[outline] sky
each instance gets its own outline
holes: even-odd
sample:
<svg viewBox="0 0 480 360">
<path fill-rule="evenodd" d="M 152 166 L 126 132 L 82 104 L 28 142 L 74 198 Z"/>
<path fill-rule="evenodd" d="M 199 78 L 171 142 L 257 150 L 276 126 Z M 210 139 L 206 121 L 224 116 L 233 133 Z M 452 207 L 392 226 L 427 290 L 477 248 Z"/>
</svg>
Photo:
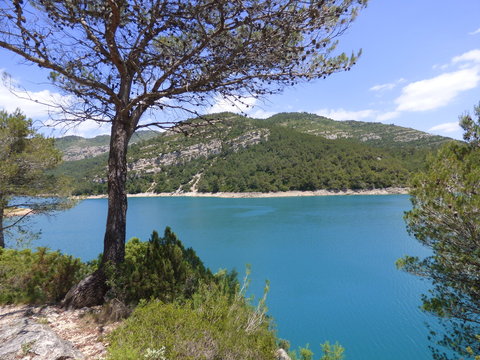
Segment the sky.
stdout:
<svg viewBox="0 0 480 360">
<path fill-rule="evenodd" d="M 337 120 L 353 120 L 379 122 L 413 128 L 435 134 L 461 139 L 462 131 L 458 124 L 458 117 L 468 112 L 473 113 L 473 106 L 480 103 L 480 0 L 370 0 L 368 7 L 362 11 L 350 28 L 340 39 L 338 50 L 348 54 L 363 49 L 362 57 L 350 71 L 334 74 L 326 79 L 298 85 L 285 89 L 282 94 L 269 97 L 260 102 L 253 99 L 246 100 L 254 109 L 248 110 L 241 105 L 232 107 L 231 103 L 220 98 L 214 98 L 211 107 L 204 110 L 209 113 L 222 111 L 243 110 L 252 116 L 262 118 L 281 112 L 303 111 L 325 116 Z M 61 99 L 62 95 L 47 81 L 48 72 L 27 64 L 13 54 L 0 50 L 0 70 L 9 74 L 16 85 L 29 91 L 29 97 L 51 101 L 52 96 Z M 18 108 L 40 124 L 48 120 L 48 109 L 43 105 L 13 96 L 0 81 L 0 108 L 10 112 Z M 89 137 L 110 132 L 107 127 L 91 122 L 87 122 L 75 128 L 64 129 L 53 134 L 74 134 Z"/>
</svg>

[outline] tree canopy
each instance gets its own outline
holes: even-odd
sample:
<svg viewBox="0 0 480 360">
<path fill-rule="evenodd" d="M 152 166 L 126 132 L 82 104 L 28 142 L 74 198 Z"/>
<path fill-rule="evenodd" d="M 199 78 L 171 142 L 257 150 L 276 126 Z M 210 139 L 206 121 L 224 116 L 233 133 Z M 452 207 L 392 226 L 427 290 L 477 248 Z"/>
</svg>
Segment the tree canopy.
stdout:
<svg viewBox="0 0 480 360">
<path fill-rule="evenodd" d="M 58 165 L 61 160 L 61 154 L 54 146 L 53 139 L 46 138 L 36 132 L 32 126 L 32 121 L 26 117 L 18 110 L 11 114 L 0 110 L 0 247 L 5 247 L 5 231 L 14 227 L 21 228 L 22 222 L 30 212 L 46 212 L 54 210 L 66 205 L 69 201 L 51 195 L 60 193 L 64 188 L 61 178 L 52 175 L 46 172 Z M 4 224 L 5 211 L 19 207 L 28 208 L 27 212 Z M 41 199 L 31 197 L 45 194 L 50 197 Z"/>
<path fill-rule="evenodd" d="M 36 0 L 32 1 L 12 0 L 0 4 L 0 14 L 4 20 L 0 30 L 0 46 L 40 66 L 51 70 L 50 79 L 57 87 L 74 96 L 73 102 L 57 105 L 69 113 L 75 115 L 74 121 L 88 119 L 111 122 L 118 118 L 119 112 L 132 119 L 129 123 L 129 132 L 140 126 L 153 125 L 168 127 L 173 124 L 151 121 L 139 126 L 138 121 L 147 109 L 181 108 L 196 113 L 195 106 L 208 105 L 213 96 L 238 97 L 244 95 L 257 97 L 279 91 L 285 86 L 308 80 L 324 77 L 338 71 L 348 70 L 356 60 L 356 55 L 335 54 L 336 38 L 344 32 L 357 14 L 359 8 L 366 4 L 366 0 L 278 1 L 269 0 L 243 1 L 220 1 L 114 0 L 102 1 Z"/>
<path fill-rule="evenodd" d="M 366 5 L 366 0 L 315 0 L 311 1 L 275 0 L 228 1 L 210 0 L 181 1 L 163 0 L 108 0 L 104 1 L 66 0 L 12 0 L 0 3 L 0 46 L 39 66 L 50 70 L 50 80 L 68 95 L 65 103 L 56 105 L 66 114 L 64 121 L 81 121 L 89 119 L 111 123 L 111 138 L 108 165 L 108 208 L 103 261 L 119 264 L 124 261 L 127 201 L 125 188 L 127 169 L 126 158 L 128 142 L 136 129 L 147 126 L 170 127 L 177 123 L 177 119 L 167 120 L 156 117 L 157 112 L 151 112 L 144 116 L 147 110 L 183 110 L 197 115 L 217 98 L 242 101 L 246 97 L 258 98 L 281 91 L 285 87 L 299 82 L 322 78 L 339 71 L 348 70 L 356 61 L 357 55 L 335 54 L 336 42 L 356 17 L 359 9 Z M 90 303 L 100 303 L 103 297 L 98 289 L 98 297 Z M 102 278 L 101 271 L 93 279 Z"/>
<path fill-rule="evenodd" d="M 475 107 L 476 120 L 469 115 L 461 116 L 461 124 L 465 131 L 464 137 L 467 143 L 454 142 L 441 149 L 436 157 L 431 160 L 427 171 L 417 176 L 411 190 L 413 209 L 405 214 L 408 229 L 421 243 L 432 249 L 432 255 L 424 259 L 409 256 L 399 260 L 398 265 L 407 271 L 430 279 L 434 283 L 429 295 L 423 296 L 423 309 L 447 320 L 443 322 L 446 330 L 439 342 L 461 355 L 480 354 L 480 221 L 480 149 L 479 145 L 480 107 Z M 448 359 L 448 355 L 437 349 L 433 351 L 435 359 Z"/>
</svg>

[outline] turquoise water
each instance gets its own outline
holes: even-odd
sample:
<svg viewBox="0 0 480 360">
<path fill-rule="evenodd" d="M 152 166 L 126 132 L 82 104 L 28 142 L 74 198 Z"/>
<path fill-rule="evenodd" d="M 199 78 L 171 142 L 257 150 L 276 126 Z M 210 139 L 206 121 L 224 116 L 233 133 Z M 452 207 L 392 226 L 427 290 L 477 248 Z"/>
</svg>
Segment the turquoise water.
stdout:
<svg viewBox="0 0 480 360">
<path fill-rule="evenodd" d="M 421 293 L 426 291 L 428 284 L 395 268 L 394 261 L 404 254 L 425 256 L 428 252 L 407 235 L 402 215 L 410 206 L 408 196 L 391 195 L 385 196 L 349 196 L 247 199 L 195 198 L 133 198 L 129 200 L 127 235 L 147 239 L 154 228 L 162 232 L 166 225 L 171 226 L 185 244 L 194 248 L 206 264 L 213 270 L 221 268 L 235 268 L 242 274 L 247 263 L 252 265 L 252 293 L 261 296 L 265 278 L 271 281 L 271 289 L 268 300 L 269 312 L 275 318 L 279 336 L 290 340 L 294 346 L 309 344 L 313 351 L 319 353 L 319 344 L 327 340 L 340 342 L 346 349 L 347 360 L 430 360 L 428 332 L 424 322 L 430 318 L 418 309 Z M 94 258 L 102 249 L 107 200 L 85 200 L 76 207 L 51 218 L 37 217 L 35 226 L 43 230 L 42 238 L 35 245 L 45 245 L 80 257 L 86 260 Z"/>
</svg>

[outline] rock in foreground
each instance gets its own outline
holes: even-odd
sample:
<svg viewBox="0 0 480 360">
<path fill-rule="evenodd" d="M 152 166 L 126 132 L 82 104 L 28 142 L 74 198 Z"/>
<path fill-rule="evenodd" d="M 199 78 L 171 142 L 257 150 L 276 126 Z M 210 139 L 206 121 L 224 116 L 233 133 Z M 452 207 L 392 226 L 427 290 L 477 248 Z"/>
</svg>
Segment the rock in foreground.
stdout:
<svg viewBox="0 0 480 360">
<path fill-rule="evenodd" d="M 16 360 L 20 359 L 29 360 L 52 360 L 83 359 L 86 357 L 82 353 L 74 349 L 71 343 L 60 338 L 48 325 L 41 324 L 25 316 L 25 309 L 11 308 L 12 311 L 8 312 L 8 307 L 0 315 L 0 339 L 2 339 L 0 346 L 0 359 L 7 360 Z"/>
</svg>

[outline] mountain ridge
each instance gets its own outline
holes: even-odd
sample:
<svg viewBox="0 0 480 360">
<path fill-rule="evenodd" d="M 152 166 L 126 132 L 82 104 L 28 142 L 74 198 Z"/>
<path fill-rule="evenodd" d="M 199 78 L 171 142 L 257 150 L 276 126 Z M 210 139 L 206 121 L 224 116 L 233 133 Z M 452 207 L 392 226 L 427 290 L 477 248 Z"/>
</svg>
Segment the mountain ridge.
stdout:
<svg viewBox="0 0 480 360">
<path fill-rule="evenodd" d="M 179 131 L 189 130 L 189 137 L 170 131 L 158 134 L 144 133 L 129 147 L 128 158 L 129 169 L 127 187 L 129 193 L 154 192 L 190 192 L 193 186 L 200 192 L 239 192 L 308 191 L 319 190 L 370 189 L 405 186 L 410 176 L 424 166 L 427 155 L 451 139 L 393 125 L 352 121 L 340 122 L 316 115 L 304 113 L 279 113 L 267 119 L 256 119 L 230 113 L 218 113 L 195 119 L 190 119 L 181 124 Z M 84 158 L 65 162 L 58 171 L 64 174 L 70 174 L 81 185 L 76 188 L 76 194 L 100 194 L 106 192 L 106 161 L 108 148 L 102 153 L 90 152 L 87 145 L 83 150 Z M 98 151 L 98 140 L 105 141 L 109 137 L 91 140 Z M 75 141 L 80 139 L 70 139 L 70 146 L 76 146 Z M 64 146 L 64 151 L 72 153 L 70 148 Z"/>
</svg>

